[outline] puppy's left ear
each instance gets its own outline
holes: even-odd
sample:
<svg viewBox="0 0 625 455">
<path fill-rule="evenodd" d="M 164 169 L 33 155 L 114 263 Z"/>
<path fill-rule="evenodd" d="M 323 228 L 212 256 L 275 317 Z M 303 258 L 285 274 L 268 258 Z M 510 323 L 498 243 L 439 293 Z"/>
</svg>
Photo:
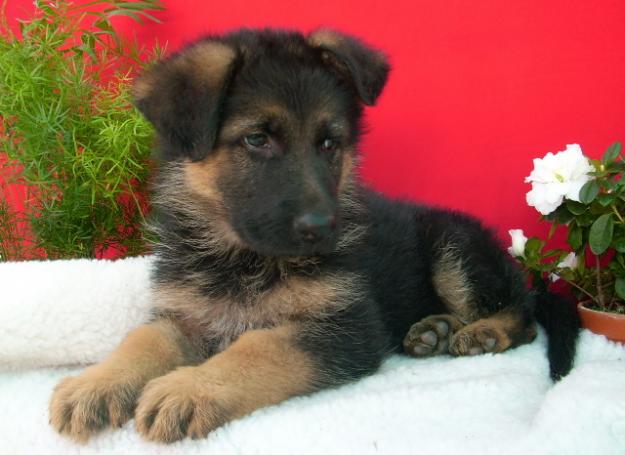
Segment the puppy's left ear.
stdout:
<svg viewBox="0 0 625 455">
<path fill-rule="evenodd" d="M 189 158 L 194 161 L 203 159 L 214 148 L 220 125 L 220 116 L 225 95 L 232 76 L 237 54 L 232 47 L 215 39 L 209 38 L 198 42 L 159 62 L 138 78 L 134 86 L 135 105 L 155 127 L 162 141 L 161 152 L 166 160 Z"/>
<path fill-rule="evenodd" d="M 355 89 L 362 102 L 367 105 L 373 105 L 380 94 L 387 80 L 390 67 L 385 54 L 366 45 L 355 38 L 332 30 L 320 29 L 308 35 L 307 40 L 308 44 L 321 50 L 321 56 L 325 63 L 331 67 L 338 75 L 349 82 Z"/>
</svg>

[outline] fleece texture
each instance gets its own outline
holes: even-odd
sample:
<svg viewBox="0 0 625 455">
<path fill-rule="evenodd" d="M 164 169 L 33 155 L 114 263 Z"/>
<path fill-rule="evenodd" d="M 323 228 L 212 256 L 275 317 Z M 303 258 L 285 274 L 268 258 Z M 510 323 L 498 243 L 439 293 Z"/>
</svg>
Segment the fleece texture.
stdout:
<svg viewBox="0 0 625 455">
<path fill-rule="evenodd" d="M 501 354 L 462 358 L 443 356 L 421 360 L 399 356 L 389 357 L 378 373 L 353 384 L 298 398 L 258 411 L 217 430 L 201 441 L 186 440 L 167 446 L 143 441 L 134 430 L 132 420 L 120 430 L 106 430 L 82 447 L 56 434 L 48 424 L 47 406 L 53 387 L 63 376 L 79 374 L 85 365 L 103 359 L 131 328 L 148 319 L 150 299 L 148 289 L 149 257 L 115 261 L 61 261 L 0 264 L 0 454 L 192 454 L 196 453 L 233 454 L 431 454 L 543 454 L 624 455 L 625 447 L 625 347 L 585 331 L 581 333 L 574 370 L 555 386 L 549 379 L 544 332 L 533 343 Z"/>
</svg>

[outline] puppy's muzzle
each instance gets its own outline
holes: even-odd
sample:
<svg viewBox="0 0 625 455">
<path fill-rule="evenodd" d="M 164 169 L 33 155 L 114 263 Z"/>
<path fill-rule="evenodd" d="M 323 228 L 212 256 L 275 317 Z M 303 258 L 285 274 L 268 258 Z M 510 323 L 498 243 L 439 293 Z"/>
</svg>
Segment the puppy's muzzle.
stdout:
<svg viewBox="0 0 625 455">
<path fill-rule="evenodd" d="M 295 219 L 293 224 L 295 231 L 301 240 L 308 243 L 317 243 L 324 240 L 333 234 L 336 228 L 336 216 L 333 214 L 327 214 L 311 212 L 300 216 Z"/>
</svg>

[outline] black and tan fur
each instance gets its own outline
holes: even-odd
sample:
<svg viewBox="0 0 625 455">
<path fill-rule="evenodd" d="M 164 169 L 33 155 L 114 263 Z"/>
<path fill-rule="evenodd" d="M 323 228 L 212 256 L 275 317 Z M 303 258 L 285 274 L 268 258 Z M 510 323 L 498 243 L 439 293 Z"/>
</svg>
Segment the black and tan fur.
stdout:
<svg viewBox="0 0 625 455">
<path fill-rule="evenodd" d="M 363 107 L 375 103 L 385 83 L 389 69 L 385 55 L 348 36 L 324 29 L 305 36 L 296 32 L 244 30 L 198 41 L 153 67 L 136 83 L 136 104 L 158 130 L 160 164 L 153 201 L 157 212 L 152 227 L 158 235 L 153 283 L 154 321 L 134 330 L 105 361 L 59 383 L 50 403 L 51 424 L 60 432 L 81 441 L 109 425 L 118 427 L 134 415 L 137 431 L 150 440 L 169 442 L 186 437 L 203 437 L 223 423 L 291 397 L 354 380 L 375 371 L 385 356 L 400 349 L 416 357 L 442 354 L 467 355 L 503 351 L 534 339 L 536 314 L 549 331 L 552 377 L 557 378 L 570 370 L 577 327 L 573 311 L 554 297 L 526 289 L 521 274 L 488 230 L 466 215 L 387 199 L 363 187 L 357 178 L 358 142 L 362 132 Z"/>
</svg>

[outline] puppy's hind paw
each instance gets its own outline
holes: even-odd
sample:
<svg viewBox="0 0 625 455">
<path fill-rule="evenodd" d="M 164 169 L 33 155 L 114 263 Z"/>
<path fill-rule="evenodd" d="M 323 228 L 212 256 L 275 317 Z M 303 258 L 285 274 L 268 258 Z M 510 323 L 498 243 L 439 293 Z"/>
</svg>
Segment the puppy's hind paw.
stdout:
<svg viewBox="0 0 625 455">
<path fill-rule="evenodd" d="M 463 326 L 457 319 L 449 315 L 436 315 L 427 317 L 412 326 L 405 337 L 403 343 L 404 351 L 409 355 L 417 357 L 424 357 L 448 353 L 450 341 L 454 332 Z"/>
<path fill-rule="evenodd" d="M 466 327 L 455 334 L 451 341 L 450 348 L 450 354 L 457 356 L 470 356 L 494 352 L 501 352 L 510 346 L 509 338 L 501 334 L 496 330 L 483 323 L 477 323 Z"/>
</svg>

